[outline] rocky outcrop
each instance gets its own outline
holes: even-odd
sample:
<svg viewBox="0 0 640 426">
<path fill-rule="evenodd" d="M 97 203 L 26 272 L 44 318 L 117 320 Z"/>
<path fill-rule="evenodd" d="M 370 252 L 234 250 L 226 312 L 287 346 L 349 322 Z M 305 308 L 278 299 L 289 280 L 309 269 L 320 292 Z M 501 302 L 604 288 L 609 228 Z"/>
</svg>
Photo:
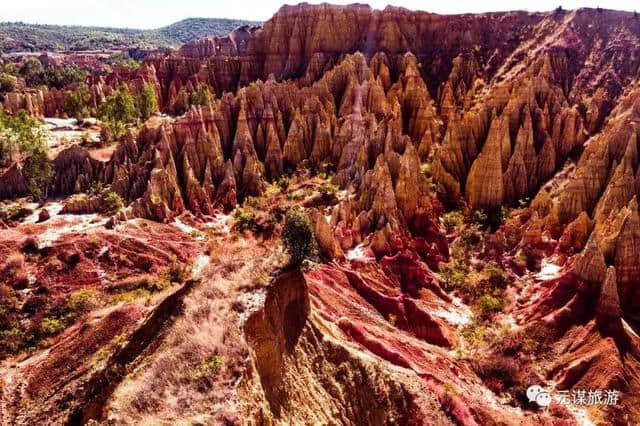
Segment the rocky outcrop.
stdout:
<svg viewBox="0 0 640 426">
<path fill-rule="evenodd" d="M 263 309 L 250 316 L 245 325 L 245 332 L 248 343 L 252 348 L 254 360 L 261 382 L 272 411 L 276 413 L 280 412 L 282 406 L 287 402 L 284 379 L 286 373 L 284 364 L 286 355 L 291 355 L 306 324 L 310 309 L 308 290 L 304 278 L 300 272 L 291 272 L 275 278 L 270 289 L 267 294 Z"/>
<path fill-rule="evenodd" d="M 490 210 L 494 210 L 502 205 L 504 197 L 504 186 L 502 173 L 503 169 L 502 162 L 510 157 L 510 144 L 507 123 L 503 118 L 502 120 L 494 119 L 492 123 L 487 139 L 480 153 L 474 162 L 467 178 L 466 186 L 469 202 L 474 208 L 481 208 Z"/>
<path fill-rule="evenodd" d="M 28 184 L 21 171 L 17 163 L 16 163 L 0 176 L 0 199 L 9 199 L 24 196 L 29 194 Z"/>
<path fill-rule="evenodd" d="M 596 312 L 596 323 L 604 335 L 620 338 L 626 338 L 626 333 L 624 332 L 621 320 L 622 318 L 622 312 L 617 284 L 616 271 L 614 267 L 609 267 L 607 271 L 606 277 L 602 286 Z"/>
</svg>

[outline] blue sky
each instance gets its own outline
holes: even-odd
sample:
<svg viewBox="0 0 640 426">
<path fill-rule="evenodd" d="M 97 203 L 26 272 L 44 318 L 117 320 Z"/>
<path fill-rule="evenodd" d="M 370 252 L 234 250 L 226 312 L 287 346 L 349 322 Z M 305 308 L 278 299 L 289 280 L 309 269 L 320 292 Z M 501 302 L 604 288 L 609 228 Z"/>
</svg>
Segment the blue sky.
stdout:
<svg viewBox="0 0 640 426">
<path fill-rule="evenodd" d="M 111 26 L 118 27 L 155 28 L 172 23 L 187 17 L 216 17 L 241 18 L 255 20 L 267 20 L 283 3 L 296 4 L 295 0 L 286 2 L 270 0 L 249 1 L 245 0 L 9 0 L 3 0 L 0 15 L 0 21 L 22 21 L 32 23 Z M 375 8 L 384 8 L 388 3 L 416 10 L 425 10 L 438 13 L 454 13 L 515 10 L 552 10 L 560 4 L 566 9 L 581 7 L 595 7 L 599 5 L 606 8 L 628 10 L 640 9 L 640 5 L 636 2 L 620 0 L 537 0 L 488 0 L 482 1 L 470 0 L 433 1 L 421 0 L 360 0 L 361 3 L 368 3 Z M 330 3 L 348 4 L 356 1 L 335 0 Z M 320 1 L 306 0 L 310 3 L 320 3 Z"/>
</svg>

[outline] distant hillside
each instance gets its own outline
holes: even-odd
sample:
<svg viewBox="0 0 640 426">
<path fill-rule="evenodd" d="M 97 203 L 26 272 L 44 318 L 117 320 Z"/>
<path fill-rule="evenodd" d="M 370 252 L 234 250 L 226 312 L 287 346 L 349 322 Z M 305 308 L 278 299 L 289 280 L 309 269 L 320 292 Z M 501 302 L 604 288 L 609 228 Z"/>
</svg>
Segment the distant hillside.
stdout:
<svg viewBox="0 0 640 426">
<path fill-rule="evenodd" d="M 136 47 L 144 49 L 149 49 L 169 47 L 177 47 L 196 38 L 213 35 L 225 35 L 237 27 L 243 25 L 261 25 L 257 22 L 229 19 L 203 18 L 189 18 L 168 26 L 152 30 L 72 26 L 40 25 L 20 23 L 0 23 L 0 52 L 39 51 L 88 50 L 116 49 Z"/>
</svg>

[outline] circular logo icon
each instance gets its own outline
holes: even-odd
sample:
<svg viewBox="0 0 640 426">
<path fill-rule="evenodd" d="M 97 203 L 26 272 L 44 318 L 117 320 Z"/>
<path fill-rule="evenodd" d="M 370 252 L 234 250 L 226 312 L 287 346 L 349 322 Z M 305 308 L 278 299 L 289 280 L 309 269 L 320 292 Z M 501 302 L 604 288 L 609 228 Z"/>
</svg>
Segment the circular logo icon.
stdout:
<svg viewBox="0 0 640 426">
<path fill-rule="evenodd" d="M 551 404 L 552 400 L 550 393 L 542 387 L 538 385 L 532 385 L 527 389 L 526 394 L 530 402 L 534 402 L 541 407 L 547 407 Z"/>
</svg>

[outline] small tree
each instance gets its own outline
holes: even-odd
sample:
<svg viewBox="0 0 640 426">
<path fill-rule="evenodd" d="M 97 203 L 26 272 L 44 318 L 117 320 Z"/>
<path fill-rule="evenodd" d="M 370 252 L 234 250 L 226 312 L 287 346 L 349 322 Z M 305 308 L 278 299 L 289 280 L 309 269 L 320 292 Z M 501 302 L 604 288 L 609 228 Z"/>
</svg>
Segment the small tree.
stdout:
<svg viewBox="0 0 640 426">
<path fill-rule="evenodd" d="M 72 84 L 80 84 L 85 82 L 89 74 L 89 72 L 74 65 L 66 66 L 58 66 L 54 65 L 45 68 L 41 75 L 42 84 L 59 89 L 66 87 Z"/>
<path fill-rule="evenodd" d="M 24 78 L 28 86 L 38 86 L 43 84 L 43 80 L 44 68 L 41 62 L 36 58 L 30 58 L 24 63 L 20 69 L 20 73 Z"/>
<path fill-rule="evenodd" d="M 24 110 L 20 110 L 14 117 L 3 114 L 0 110 L 0 160 L 7 156 L 10 162 L 16 152 L 22 152 L 28 154 L 37 149 L 45 150 L 45 132 L 38 121 L 34 118 L 29 116 Z"/>
<path fill-rule="evenodd" d="M 109 57 L 107 60 L 108 65 L 113 65 L 128 68 L 131 70 L 137 70 L 139 67 L 141 65 L 126 52 L 119 52 Z"/>
<path fill-rule="evenodd" d="M 75 90 L 67 93 L 63 105 L 63 107 L 68 116 L 80 119 L 89 115 L 88 104 L 91 99 L 91 92 L 87 85 L 83 83 Z"/>
<path fill-rule="evenodd" d="M 210 90 L 208 85 L 204 83 L 200 83 L 197 87 L 195 92 L 192 92 L 190 96 L 190 105 L 206 105 L 210 103 L 213 98 L 213 96 Z"/>
<path fill-rule="evenodd" d="M 32 151 L 23 168 L 22 172 L 27 182 L 30 193 L 36 198 L 41 200 L 47 197 L 49 184 L 53 175 L 53 170 L 51 162 L 48 157 L 46 152 L 41 146 Z"/>
<path fill-rule="evenodd" d="M 14 91 L 16 87 L 17 81 L 16 77 L 8 73 L 0 73 L 0 93 L 5 93 Z"/>
<path fill-rule="evenodd" d="M 284 228 L 282 234 L 282 240 L 284 245 L 290 256 L 290 266 L 295 268 L 300 266 L 305 259 L 310 259 L 315 257 L 317 253 L 317 248 L 315 239 L 311 224 L 305 214 L 298 208 L 291 208 L 286 212 Z"/>
<path fill-rule="evenodd" d="M 114 106 L 113 115 L 116 120 L 127 123 L 135 121 L 139 114 L 134 99 L 126 85 L 121 85 L 117 92 L 114 99 Z"/>
<path fill-rule="evenodd" d="M 100 105 L 99 112 L 99 117 L 105 124 L 113 137 L 120 138 L 124 133 L 126 129 L 126 124 L 134 121 L 138 118 L 139 114 L 134 98 L 129 91 L 126 85 L 121 85 L 115 94 L 109 97 Z"/>
<path fill-rule="evenodd" d="M 144 120 L 148 119 L 150 116 L 158 111 L 158 105 L 154 88 L 151 84 L 147 83 L 144 86 L 139 96 L 138 101 L 138 106 L 141 118 Z"/>
</svg>

